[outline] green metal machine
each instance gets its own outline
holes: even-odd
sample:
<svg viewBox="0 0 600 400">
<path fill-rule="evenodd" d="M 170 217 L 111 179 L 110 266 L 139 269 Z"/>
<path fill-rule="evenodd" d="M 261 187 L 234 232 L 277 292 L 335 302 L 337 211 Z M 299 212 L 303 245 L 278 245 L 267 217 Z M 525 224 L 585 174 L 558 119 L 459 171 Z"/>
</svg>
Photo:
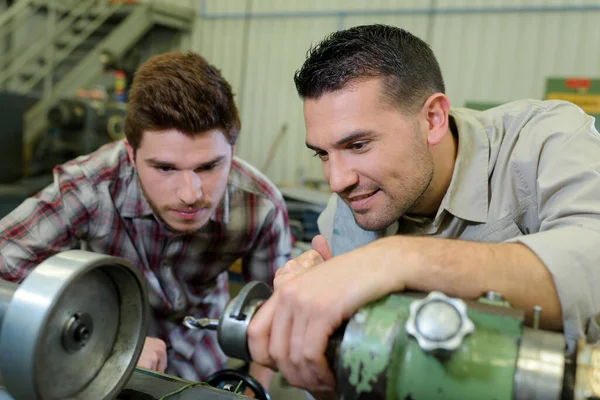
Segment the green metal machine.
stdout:
<svg viewBox="0 0 600 400">
<path fill-rule="evenodd" d="M 500 305 L 489 305 L 449 298 L 438 292 L 433 292 L 423 299 L 409 294 L 389 296 L 360 310 L 348 323 L 338 357 L 337 376 L 344 398 L 361 398 L 495 400 L 524 399 L 559 399 L 562 391 L 564 366 L 564 341 L 561 335 L 523 327 L 523 314 Z"/>
<path fill-rule="evenodd" d="M 337 389 L 343 399 L 429 400 L 434 399 L 463 400 L 522 400 L 526 399 L 567 400 L 600 399 L 600 348 L 580 342 L 573 351 L 567 351 L 563 334 L 537 329 L 537 321 L 532 329 L 524 325 L 524 312 L 511 308 L 498 293 L 490 293 L 479 301 L 466 301 L 448 297 L 439 291 L 428 294 L 406 293 L 390 295 L 360 309 L 341 330 L 339 335 L 330 339 L 331 353 L 327 354 L 337 379 Z M 217 330 L 220 344 L 227 355 L 250 361 L 247 345 L 246 328 L 253 315 L 263 301 L 269 297 L 270 289 L 263 283 L 254 282 L 247 285 L 229 304 L 220 320 L 198 320 L 188 317 L 184 323 L 191 328 L 205 328 Z M 535 319 L 539 320 L 539 309 L 534 311 Z"/>
</svg>

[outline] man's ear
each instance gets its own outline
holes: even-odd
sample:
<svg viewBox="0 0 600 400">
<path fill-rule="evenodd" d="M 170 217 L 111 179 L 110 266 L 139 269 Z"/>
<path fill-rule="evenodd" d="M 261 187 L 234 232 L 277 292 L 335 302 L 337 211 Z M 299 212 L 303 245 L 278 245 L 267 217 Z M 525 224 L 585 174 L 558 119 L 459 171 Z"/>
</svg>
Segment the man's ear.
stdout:
<svg viewBox="0 0 600 400">
<path fill-rule="evenodd" d="M 126 139 L 124 141 L 125 145 L 130 161 L 134 166 L 135 164 L 135 157 L 133 149 Z"/>
<path fill-rule="evenodd" d="M 449 115 L 450 105 L 448 97 L 442 93 L 435 93 L 427 99 L 423 107 L 424 116 L 427 123 L 427 140 L 430 145 L 435 145 L 442 141 L 444 137 L 449 130 Z"/>
</svg>

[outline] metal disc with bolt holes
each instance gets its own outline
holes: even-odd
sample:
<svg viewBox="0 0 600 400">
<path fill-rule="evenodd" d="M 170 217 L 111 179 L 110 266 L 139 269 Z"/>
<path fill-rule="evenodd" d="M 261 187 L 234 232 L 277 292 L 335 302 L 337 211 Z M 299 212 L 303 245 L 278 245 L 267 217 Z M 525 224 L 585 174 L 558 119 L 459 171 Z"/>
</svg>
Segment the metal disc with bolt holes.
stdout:
<svg viewBox="0 0 600 400">
<path fill-rule="evenodd" d="M 31 272 L 15 292 L 5 315 L 0 334 L 0 371 L 7 391 L 17 399 L 48 400 L 69 398 L 74 399 L 114 399 L 133 371 L 140 355 L 147 332 L 148 318 L 148 304 L 145 286 L 140 273 L 124 259 L 78 250 L 71 250 L 56 255 L 43 262 Z"/>
</svg>

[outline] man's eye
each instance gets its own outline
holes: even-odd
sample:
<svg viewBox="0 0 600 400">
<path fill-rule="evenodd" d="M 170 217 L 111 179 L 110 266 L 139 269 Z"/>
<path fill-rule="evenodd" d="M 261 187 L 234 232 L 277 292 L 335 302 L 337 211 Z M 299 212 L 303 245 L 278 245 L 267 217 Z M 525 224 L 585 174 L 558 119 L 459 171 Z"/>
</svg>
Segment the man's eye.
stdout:
<svg viewBox="0 0 600 400">
<path fill-rule="evenodd" d="M 353 150 L 362 150 L 366 147 L 367 143 L 365 142 L 356 142 L 349 145 L 349 148 Z"/>
<path fill-rule="evenodd" d="M 214 164 L 211 164 L 196 168 L 195 172 L 197 173 L 200 172 L 204 172 L 213 170 L 217 165 L 217 163 L 212 163 Z"/>
<path fill-rule="evenodd" d="M 156 166 L 155 168 L 159 170 L 161 172 L 168 172 L 173 171 L 173 168 L 168 166 Z"/>
<path fill-rule="evenodd" d="M 318 157 L 322 160 L 326 160 L 327 156 L 327 153 L 322 151 L 317 151 L 316 153 L 315 151 L 314 157 Z"/>
</svg>

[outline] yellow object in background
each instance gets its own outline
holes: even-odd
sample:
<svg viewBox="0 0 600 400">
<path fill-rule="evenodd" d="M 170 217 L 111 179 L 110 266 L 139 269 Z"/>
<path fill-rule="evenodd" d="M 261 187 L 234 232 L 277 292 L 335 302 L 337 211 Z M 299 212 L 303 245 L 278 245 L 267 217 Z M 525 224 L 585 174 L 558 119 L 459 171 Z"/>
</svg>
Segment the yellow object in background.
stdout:
<svg viewBox="0 0 600 400">
<path fill-rule="evenodd" d="M 244 282 L 242 271 L 242 263 L 241 258 L 235 261 L 228 269 L 229 283 L 229 292 L 231 297 L 235 296 L 243 286 Z"/>
<path fill-rule="evenodd" d="M 578 106 L 586 113 L 595 118 L 595 123 L 596 129 L 600 131 L 600 79 L 596 78 L 578 77 L 569 77 L 565 78 L 559 77 L 552 77 L 547 79 L 546 84 L 546 90 L 545 99 L 550 100 L 563 100 L 568 101 Z"/>
</svg>

